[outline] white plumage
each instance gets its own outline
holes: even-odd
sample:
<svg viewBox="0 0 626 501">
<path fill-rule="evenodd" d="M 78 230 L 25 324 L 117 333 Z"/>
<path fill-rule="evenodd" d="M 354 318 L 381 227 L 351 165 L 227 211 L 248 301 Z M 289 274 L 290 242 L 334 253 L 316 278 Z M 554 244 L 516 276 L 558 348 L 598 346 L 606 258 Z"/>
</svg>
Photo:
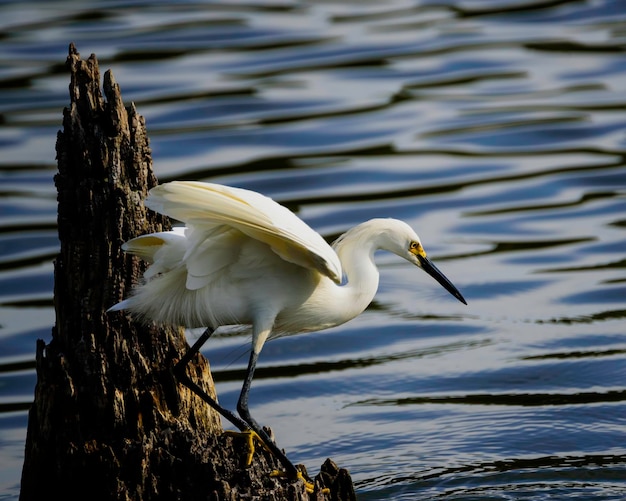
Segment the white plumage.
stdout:
<svg viewBox="0 0 626 501">
<path fill-rule="evenodd" d="M 418 236 L 406 223 L 393 219 L 374 219 L 358 225 L 344 234 L 330 247 L 323 238 L 289 210 L 263 195 L 247 190 L 200 182 L 171 182 L 152 189 L 145 203 L 151 209 L 183 222 L 187 227 L 138 237 L 124 244 L 124 249 L 151 263 L 144 275 L 144 281 L 137 286 L 130 297 L 112 307 L 111 311 L 126 310 L 144 319 L 168 324 L 215 329 L 223 325 L 248 324 L 252 326 L 252 353 L 238 407 L 241 418 L 263 437 L 247 408 L 247 395 L 258 354 L 269 336 L 318 330 L 342 324 L 360 314 L 372 300 L 377 290 L 379 277 L 373 254 L 380 249 L 392 252 L 426 271 L 459 300 L 466 303 L 461 294 L 426 256 Z"/>
</svg>

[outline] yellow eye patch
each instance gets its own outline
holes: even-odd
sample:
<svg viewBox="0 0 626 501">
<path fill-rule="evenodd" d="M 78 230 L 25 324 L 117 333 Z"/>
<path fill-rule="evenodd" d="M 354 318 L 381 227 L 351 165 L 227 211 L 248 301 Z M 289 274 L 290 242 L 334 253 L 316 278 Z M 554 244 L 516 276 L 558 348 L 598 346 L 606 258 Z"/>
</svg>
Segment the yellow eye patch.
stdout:
<svg viewBox="0 0 626 501">
<path fill-rule="evenodd" d="M 409 252 L 422 257 L 427 257 L 425 252 L 422 246 L 419 242 L 413 241 L 410 244 L 409 248 Z"/>
</svg>

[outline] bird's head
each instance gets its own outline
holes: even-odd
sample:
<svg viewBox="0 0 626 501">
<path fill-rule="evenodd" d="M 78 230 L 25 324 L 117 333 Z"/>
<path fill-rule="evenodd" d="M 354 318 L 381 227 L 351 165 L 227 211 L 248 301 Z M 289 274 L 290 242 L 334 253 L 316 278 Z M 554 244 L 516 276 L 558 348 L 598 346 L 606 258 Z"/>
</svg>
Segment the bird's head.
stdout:
<svg viewBox="0 0 626 501">
<path fill-rule="evenodd" d="M 417 234 L 409 225 L 401 221 L 392 219 L 380 220 L 380 224 L 385 224 L 385 229 L 382 233 L 383 243 L 381 247 L 400 256 L 420 268 L 432 277 L 450 293 L 462 303 L 467 304 L 467 302 L 459 291 L 450 281 L 432 262 L 428 257 Z"/>
</svg>

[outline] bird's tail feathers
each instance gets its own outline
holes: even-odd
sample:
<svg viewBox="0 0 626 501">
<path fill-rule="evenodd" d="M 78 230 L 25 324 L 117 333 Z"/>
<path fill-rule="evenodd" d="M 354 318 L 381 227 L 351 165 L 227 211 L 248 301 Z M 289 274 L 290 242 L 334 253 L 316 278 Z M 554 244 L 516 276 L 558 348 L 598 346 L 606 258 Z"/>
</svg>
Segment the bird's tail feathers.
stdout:
<svg viewBox="0 0 626 501">
<path fill-rule="evenodd" d="M 117 311 L 121 311 L 130 308 L 132 303 L 132 298 L 128 298 L 110 307 L 107 311 L 107 313 L 115 312 Z"/>
</svg>

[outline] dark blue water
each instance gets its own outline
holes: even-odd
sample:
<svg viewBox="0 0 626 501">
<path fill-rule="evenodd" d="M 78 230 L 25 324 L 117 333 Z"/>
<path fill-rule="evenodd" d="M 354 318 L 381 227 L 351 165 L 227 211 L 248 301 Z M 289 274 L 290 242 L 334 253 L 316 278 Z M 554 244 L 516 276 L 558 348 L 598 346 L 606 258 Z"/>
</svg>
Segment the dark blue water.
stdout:
<svg viewBox="0 0 626 501">
<path fill-rule="evenodd" d="M 470 305 L 462 306 L 426 275 L 391 256 L 380 254 L 381 284 L 376 300 L 360 318 L 330 331 L 279 339 L 265 345 L 251 397 L 253 415 L 272 428 L 291 458 L 315 472 L 326 456 L 352 471 L 361 500 L 461 500 L 626 499 L 626 113 L 626 4 L 618 0 L 577 1 L 301 2 L 291 0 L 224 2 L 94 1 L 0 2 L 0 499 L 17 500 L 29 403 L 33 399 L 35 339 L 49 339 L 54 320 L 52 263 L 57 249 L 54 145 L 70 80 L 63 67 L 69 42 L 75 42 L 84 59 L 95 51 L 103 71 L 112 68 L 127 102 L 133 101 L 146 118 L 159 180 L 198 179 L 255 189 L 282 201 L 329 239 L 368 217 L 403 218 L 417 230 L 430 256 L 463 293 Z M 211 340 L 204 353 L 210 358 L 222 403 L 234 408 L 246 360 L 247 338 L 224 335 Z"/>
</svg>

